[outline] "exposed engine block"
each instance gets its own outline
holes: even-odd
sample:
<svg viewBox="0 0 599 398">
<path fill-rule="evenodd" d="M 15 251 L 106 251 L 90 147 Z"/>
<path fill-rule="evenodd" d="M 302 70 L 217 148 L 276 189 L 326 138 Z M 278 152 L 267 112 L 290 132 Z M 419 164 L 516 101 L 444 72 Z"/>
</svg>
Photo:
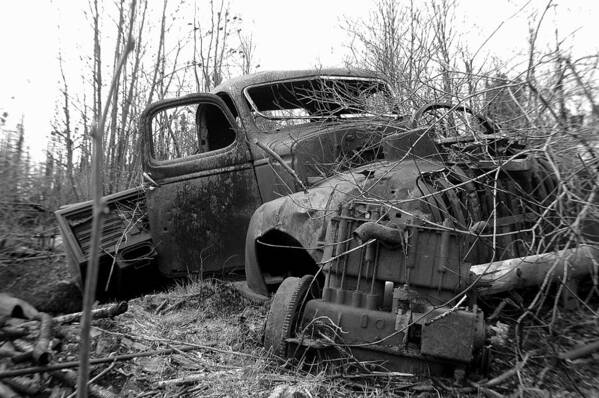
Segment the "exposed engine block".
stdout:
<svg viewBox="0 0 599 398">
<path fill-rule="evenodd" d="M 363 360 L 384 360 L 381 365 L 396 370 L 420 373 L 445 373 L 449 370 L 466 368 L 474 361 L 480 365 L 486 361 L 487 354 L 485 348 L 486 330 L 483 312 L 476 306 L 476 297 L 468 288 L 474 279 L 469 270 L 472 265 L 520 256 L 543 250 L 544 242 L 531 233 L 533 226 L 540 231 L 545 227 L 539 224 L 539 209 L 552 198 L 555 185 L 545 165 L 532 158 L 525 157 L 506 163 L 497 171 L 497 164 L 480 164 L 475 168 L 466 168 L 455 163 L 449 168 L 421 174 L 414 183 L 415 190 L 384 200 L 355 200 L 343 205 L 330 220 L 326 235 L 323 259 L 325 279 L 321 297 L 309 300 L 305 305 L 296 343 L 310 346 L 324 336 L 348 349 L 356 357 Z M 547 214 L 542 223 L 550 223 L 551 216 Z M 544 239 L 551 239 L 548 226 Z"/>
</svg>

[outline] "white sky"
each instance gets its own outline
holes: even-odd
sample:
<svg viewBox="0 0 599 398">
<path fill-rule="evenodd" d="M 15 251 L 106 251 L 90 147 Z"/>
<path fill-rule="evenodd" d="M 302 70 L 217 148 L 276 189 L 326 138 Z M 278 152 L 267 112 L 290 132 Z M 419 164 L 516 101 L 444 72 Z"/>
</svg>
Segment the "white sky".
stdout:
<svg viewBox="0 0 599 398">
<path fill-rule="evenodd" d="M 87 22 L 82 13 L 82 7 L 87 7 L 87 1 L 69 2 L 56 0 L 5 1 L 0 5 L 0 36 L 2 40 L 0 50 L 0 112 L 9 111 L 9 126 L 14 126 L 23 114 L 25 122 L 27 145 L 31 148 L 33 159 L 41 159 L 56 102 L 59 97 L 58 85 L 59 79 L 57 56 L 60 43 L 65 48 L 74 48 L 73 43 L 81 40 L 81 36 L 89 33 Z M 231 10 L 244 18 L 245 30 L 254 34 L 257 58 L 262 70 L 311 68 L 318 65 L 339 66 L 343 64 L 347 39 L 340 26 L 344 16 L 352 18 L 366 17 L 373 4 L 373 0 L 232 0 Z M 484 47 L 507 61 L 525 48 L 528 31 L 527 16 L 535 9 L 542 9 L 547 2 L 540 0 L 531 0 L 524 13 L 507 20 L 527 2 L 511 0 L 484 1 L 478 0 L 458 0 L 458 14 L 455 29 L 467 33 L 470 47 L 474 49 L 481 45 L 491 33 L 504 20 L 504 25 Z M 575 54 L 597 54 L 599 50 L 599 1 L 588 0 L 570 1 L 557 1 L 559 8 L 548 11 L 539 39 L 540 43 L 553 43 L 554 26 L 559 26 L 561 36 L 572 35 L 567 43 Z M 80 54 L 71 53 L 66 57 L 76 57 Z"/>
</svg>

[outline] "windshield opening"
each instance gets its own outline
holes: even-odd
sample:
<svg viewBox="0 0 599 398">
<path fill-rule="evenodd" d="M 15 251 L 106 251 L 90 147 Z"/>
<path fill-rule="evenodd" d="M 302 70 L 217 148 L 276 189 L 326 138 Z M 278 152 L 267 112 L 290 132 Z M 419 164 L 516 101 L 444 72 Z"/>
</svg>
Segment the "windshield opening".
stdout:
<svg viewBox="0 0 599 398">
<path fill-rule="evenodd" d="M 380 115 L 391 116 L 393 112 L 393 98 L 386 82 L 377 79 L 342 77 L 316 77 L 308 79 L 283 81 L 247 87 L 244 91 L 245 95 L 252 108 L 254 119 L 258 127 L 267 130 L 317 121 L 324 120 L 375 116 Z"/>
</svg>

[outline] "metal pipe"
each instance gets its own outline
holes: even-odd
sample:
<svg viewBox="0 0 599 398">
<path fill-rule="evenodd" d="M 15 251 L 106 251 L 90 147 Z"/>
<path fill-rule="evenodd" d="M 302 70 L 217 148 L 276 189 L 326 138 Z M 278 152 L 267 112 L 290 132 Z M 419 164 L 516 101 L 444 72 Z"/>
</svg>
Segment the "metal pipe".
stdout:
<svg viewBox="0 0 599 398">
<path fill-rule="evenodd" d="M 443 226 L 448 228 L 441 233 L 441 239 L 439 251 L 439 265 L 437 270 L 440 274 L 438 289 L 437 291 L 440 292 L 443 288 L 445 276 L 448 267 L 449 257 L 450 229 L 452 226 L 452 222 L 448 219 L 443 220 Z"/>
<path fill-rule="evenodd" d="M 349 225 L 350 221 L 348 220 L 350 213 L 349 208 L 344 206 L 341 211 L 341 217 L 338 235 L 338 239 L 340 239 L 340 243 L 337 244 L 337 251 L 336 255 L 343 257 L 337 259 L 337 276 L 339 279 L 339 271 L 341 271 L 341 275 L 339 281 L 339 285 L 336 292 L 336 297 L 335 299 L 338 304 L 345 304 L 345 278 L 347 263 L 347 255 L 346 253 L 349 242 L 346 241 L 349 230 Z"/>
<path fill-rule="evenodd" d="M 353 236 L 363 242 L 367 241 L 371 239 L 376 239 L 384 243 L 395 245 L 401 245 L 403 241 L 403 231 L 399 229 L 389 227 L 373 222 L 365 222 L 353 231 Z"/>
<path fill-rule="evenodd" d="M 373 264 L 372 270 L 372 274 L 370 290 L 370 294 L 374 294 L 374 286 L 376 278 L 377 265 L 375 261 L 375 246 L 374 248 L 375 243 L 374 242 L 366 247 L 366 262 L 369 263 Z"/>
<path fill-rule="evenodd" d="M 355 291 L 359 291 L 362 277 L 363 267 L 364 262 L 365 252 L 364 248 L 361 248 L 359 258 L 359 264 L 358 268 L 357 281 L 355 289 Z"/>
</svg>

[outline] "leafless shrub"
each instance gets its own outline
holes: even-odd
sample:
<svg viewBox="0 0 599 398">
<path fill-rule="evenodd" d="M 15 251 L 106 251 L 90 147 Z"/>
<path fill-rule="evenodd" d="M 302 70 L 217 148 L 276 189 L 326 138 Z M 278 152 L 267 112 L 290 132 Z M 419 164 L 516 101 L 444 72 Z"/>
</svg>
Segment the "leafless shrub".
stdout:
<svg viewBox="0 0 599 398">
<path fill-rule="evenodd" d="M 598 218 L 599 161 L 597 157 L 599 130 L 599 112 L 596 104 L 599 87 L 596 79 L 598 56 L 594 55 L 573 59 L 561 46 L 557 30 L 555 48 L 542 52 L 536 47 L 537 35 L 547 10 L 554 5 L 550 1 L 531 23 L 527 61 L 522 68 L 483 68 L 473 72 L 473 57 L 457 43 L 446 19 L 453 9 L 452 3 L 444 2 L 425 8 L 411 3 L 403 5 L 393 1 L 379 1 L 369 21 L 362 25 L 350 20 L 345 26 L 353 40 L 350 44 L 352 62 L 377 70 L 390 79 L 399 95 L 402 109 L 416 108 L 428 99 L 447 102 L 454 111 L 434 115 L 438 128 L 456 127 L 460 114 L 454 110 L 467 106 L 497 122 L 500 133 L 521 141 L 527 146 L 511 154 L 515 158 L 526 155 L 533 155 L 554 181 L 552 200 L 539 200 L 528 204 L 538 209 L 538 217 L 551 225 L 552 234 L 538 222 L 528 232 L 526 245 L 529 253 L 596 244 L 599 237 Z M 556 388 L 547 380 L 546 373 L 559 373 L 560 365 L 538 359 L 543 355 L 567 348 L 580 337 L 571 335 L 571 330 L 581 324 L 578 315 L 572 317 L 558 304 L 563 292 L 574 296 L 582 314 L 596 322 L 597 284 L 597 265 L 586 283 L 585 296 L 578 296 L 565 281 L 556 287 L 546 282 L 530 296 L 512 302 L 519 313 L 512 320 L 515 343 L 511 354 L 503 357 L 506 366 L 512 367 L 528 354 L 535 359 L 527 362 L 515 383 L 503 381 L 523 392 L 549 383 L 549 388 Z M 564 382 L 571 390 L 580 392 L 593 386 L 590 378 L 577 387 L 581 375 L 575 369 Z M 503 189 L 493 185 L 492 178 L 488 189 L 501 194 Z M 545 339 L 556 334 L 560 337 L 550 343 Z M 463 158 L 468 154 L 458 152 L 453 155 Z M 550 345 L 541 347 L 537 342 L 541 340 Z M 543 374 L 540 378 L 533 374 L 541 369 Z"/>
</svg>

